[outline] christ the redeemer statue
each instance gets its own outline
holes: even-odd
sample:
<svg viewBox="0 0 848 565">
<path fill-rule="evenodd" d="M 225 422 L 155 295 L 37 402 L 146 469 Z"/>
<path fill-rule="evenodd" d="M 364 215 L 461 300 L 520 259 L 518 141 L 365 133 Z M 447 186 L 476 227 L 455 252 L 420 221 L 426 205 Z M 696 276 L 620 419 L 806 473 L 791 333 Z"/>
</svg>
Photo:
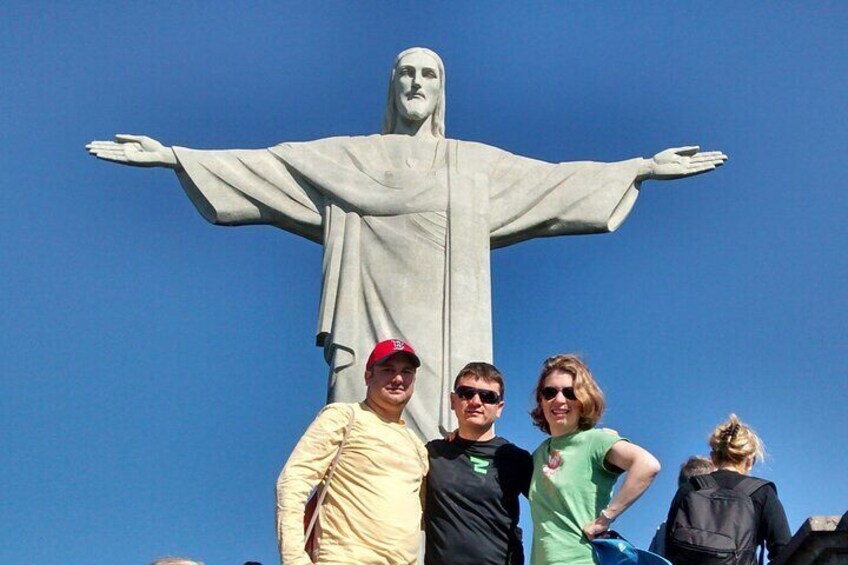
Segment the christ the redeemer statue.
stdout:
<svg viewBox="0 0 848 565">
<path fill-rule="evenodd" d="M 359 137 L 340 137 L 277 145 L 268 149 L 207 151 L 165 146 L 146 136 L 117 135 L 114 141 L 94 141 L 86 147 L 95 157 L 128 165 L 174 168 L 188 197 L 207 221 L 223 225 L 270 224 L 323 245 L 323 285 L 318 317 L 317 340 L 330 367 L 328 400 L 353 402 L 363 399 L 365 357 L 377 341 L 398 336 L 415 345 L 421 361 L 415 393 L 404 414 L 408 425 L 426 440 L 454 427 L 448 397 L 455 374 L 469 361 L 492 361 L 490 250 L 538 237 L 609 232 L 615 230 L 632 210 L 642 181 L 683 177 L 711 171 L 727 159 L 721 151 L 701 152 L 694 146 L 664 150 L 650 159 L 638 158 L 616 163 L 574 162 L 552 164 L 518 156 L 488 145 L 445 138 L 445 68 L 439 56 L 426 48 L 411 48 L 398 55 L 392 68 L 382 134 Z"/>
</svg>

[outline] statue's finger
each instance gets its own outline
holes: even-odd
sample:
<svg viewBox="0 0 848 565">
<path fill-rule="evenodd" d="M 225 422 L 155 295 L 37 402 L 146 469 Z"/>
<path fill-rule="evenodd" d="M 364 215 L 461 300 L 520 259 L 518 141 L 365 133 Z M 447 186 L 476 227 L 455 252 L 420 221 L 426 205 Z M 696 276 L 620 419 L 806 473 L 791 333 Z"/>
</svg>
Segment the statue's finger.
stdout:
<svg viewBox="0 0 848 565">
<path fill-rule="evenodd" d="M 85 146 L 88 148 L 99 149 L 106 149 L 122 147 L 118 144 L 110 141 L 106 142 L 102 141 L 94 141 Z"/>
<path fill-rule="evenodd" d="M 141 135 L 125 134 L 116 134 L 115 139 L 122 143 L 129 142 L 141 142 L 146 137 Z"/>
<path fill-rule="evenodd" d="M 720 159 L 727 159 L 727 156 L 720 151 L 708 151 L 706 152 L 700 152 L 692 157 L 695 158 L 699 158 Z"/>
<path fill-rule="evenodd" d="M 137 145 L 138 144 L 129 145 L 115 144 L 111 146 L 96 147 L 95 149 L 101 152 L 105 153 L 126 154 L 128 150 Z"/>
<path fill-rule="evenodd" d="M 690 158 L 692 162 L 696 163 L 703 162 L 713 163 L 718 162 L 722 162 L 725 160 L 715 155 L 712 156 L 700 154 Z"/>
<path fill-rule="evenodd" d="M 690 165 L 687 169 L 687 174 L 692 175 L 697 174 L 713 170 L 716 168 L 713 164 L 708 164 L 705 163 L 701 164 Z"/>
<path fill-rule="evenodd" d="M 696 145 L 694 146 L 688 146 L 678 147 L 671 149 L 677 154 L 687 156 L 691 156 L 695 154 L 699 151 L 700 147 Z"/>
<path fill-rule="evenodd" d="M 103 154 L 125 154 L 124 147 L 117 144 L 113 146 L 95 146 L 89 147 L 89 151 L 94 153 Z"/>
<path fill-rule="evenodd" d="M 700 154 L 691 158 L 691 162 L 703 162 L 718 163 L 722 163 L 726 160 L 726 156 L 719 154 Z"/>
<path fill-rule="evenodd" d="M 111 160 L 126 160 L 126 156 L 122 153 L 112 152 L 97 152 L 93 154 L 97 157 L 102 159 Z"/>
<path fill-rule="evenodd" d="M 110 153 L 106 154 L 99 154 L 94 154 L 98 159 L 117 162 L 126 162 L 128 161 L 125 155 L 121 154 Z"/>
</svg>

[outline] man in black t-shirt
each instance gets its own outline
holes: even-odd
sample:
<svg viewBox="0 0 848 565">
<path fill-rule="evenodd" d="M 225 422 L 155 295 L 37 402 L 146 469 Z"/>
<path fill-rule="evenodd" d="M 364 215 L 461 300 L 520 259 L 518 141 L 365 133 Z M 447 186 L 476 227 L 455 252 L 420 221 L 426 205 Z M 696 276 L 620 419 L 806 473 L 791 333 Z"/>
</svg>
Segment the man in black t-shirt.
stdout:
<svg viewBox="0 0 848 565">
<path fill-rule="evenodd" d="M 519 494 L 527 495 L 532 472 L 532 456 L 494 433 L 493 425 L 503 410 L 504 378 L 493 365 L 475 361 L 465 366 L 457 376 L 451 396 L 452 407 L 458 419 L 458 430 L 453 440 L 434 440 L 427 444 L 430 462 L 426 488 L 425 526 L 426 538 L 425 565 L 511 565 L 524 563 L 519 518 Z"/>
</svg>

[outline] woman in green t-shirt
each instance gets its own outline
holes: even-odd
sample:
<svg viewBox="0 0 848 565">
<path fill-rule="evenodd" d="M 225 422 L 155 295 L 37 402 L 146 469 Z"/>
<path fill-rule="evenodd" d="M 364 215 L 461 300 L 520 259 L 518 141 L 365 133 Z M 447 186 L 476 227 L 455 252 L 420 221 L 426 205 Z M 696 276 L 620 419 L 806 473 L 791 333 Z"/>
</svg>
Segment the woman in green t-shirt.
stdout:
<svg viewBox="0 0 848 565">
<path fill-rule="evenodd" d="M 551 564 L 592 565 L 595 561 L 589 541 L 600 534 L 646 490 L 660 469 L 660 464 L 649 452 L 608 430 L 594 429 L 603 412 L 605 403 L 603 394 L 588 368 L 577 355 L 555 355 L 545 360 L 535 391 L 536 407 L 530 412 L 535 425 L 550 436 L 533 453 L 534 469 L 529 497 L 533 526 L 532 565 L 546 565 Z M 626 478 L 615 496 L 611 497 L 614 484 L 623 472 Z"/>
</svg>

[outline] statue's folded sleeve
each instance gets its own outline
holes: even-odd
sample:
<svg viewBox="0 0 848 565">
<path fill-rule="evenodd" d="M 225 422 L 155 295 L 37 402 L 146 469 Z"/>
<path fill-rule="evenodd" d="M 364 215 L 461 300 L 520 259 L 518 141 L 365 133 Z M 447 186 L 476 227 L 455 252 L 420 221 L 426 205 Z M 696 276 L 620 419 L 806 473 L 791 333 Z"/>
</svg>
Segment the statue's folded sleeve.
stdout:
<svg viewBox="0 0 848 565">
<path fill-rule="evenodd" d="M 324 195 L 306 180 L 298 175 L 268 149 L 211 151 L 173 147 L 181 168 L 178 177 L 188 197 L 206 220 L 214 224 L 231 226 L 254 224 L 270 224 L 321 244 L 323 235 L 322 222 Z"/>
<path fill-rule="evenodd" d="M 502 247 L 537 237 L 611 232 L 617 229 L 631 211 L 638 196 L 639 183 L 635 180 L 643 160 L 638 158 L 615 163 L 575 162 L 554 164 L 507 154 L 495 164 L 490 176 L 490 223 L 492 248 Z"/>
</svg>

